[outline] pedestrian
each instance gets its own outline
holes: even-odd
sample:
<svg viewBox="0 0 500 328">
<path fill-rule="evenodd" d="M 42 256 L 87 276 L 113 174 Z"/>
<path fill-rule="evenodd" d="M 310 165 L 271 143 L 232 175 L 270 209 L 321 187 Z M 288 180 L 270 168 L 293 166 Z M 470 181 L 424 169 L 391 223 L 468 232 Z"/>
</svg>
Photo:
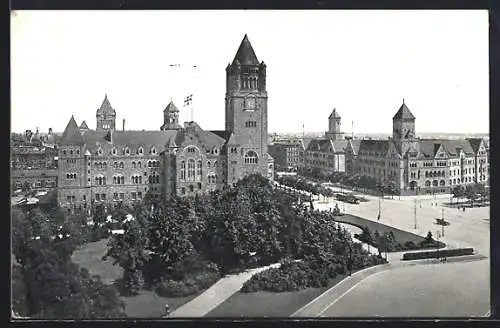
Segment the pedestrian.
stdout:
<svg viewBox="0 0 500 328">
<path fill-rule="evenodd" d="M 170 313 L 170 308 L 168 304 L 165 304 L 165 315 L 162 317 L 165 318 L 169 317 Z"/>
</svg>

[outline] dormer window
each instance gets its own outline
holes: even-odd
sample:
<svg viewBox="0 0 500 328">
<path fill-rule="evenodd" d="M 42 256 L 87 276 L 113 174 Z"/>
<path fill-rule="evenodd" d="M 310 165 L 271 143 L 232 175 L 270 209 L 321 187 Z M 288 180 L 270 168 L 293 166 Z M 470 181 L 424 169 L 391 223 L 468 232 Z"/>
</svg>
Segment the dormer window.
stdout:
<svg viewBox="0 0 500 328">
<path fill-rule="evenodd" d="M 130 150 L 127 146 L 125 149 L 124 147 L 123 154 L 126 155 L 130 155 Z"/>
<path fill-rule="evenodd" d="M 142 147 L 139 147 L 138 152 L 139 155 L 143 155 L 144 150 L 143 149 Z"/>
<path fill-rule="evenodd" d="M 150 153 L 151 151 L 151 154 L 155 155 L 156 153 L 156 148 L 154 147 L 152 147 Z"/>
<path fill-rule="evenodd" d="M 113 147 L 112 152 L 113 155 L 117 155 L 117 151 L 115 147 L 114 149 Z"/>
<path fill-rule="evenodd" d="M 97 155 L 102 155 L 102 150 L 103 149 L 99 148 L 97 153 L 99 154 Z"/>
</svg>

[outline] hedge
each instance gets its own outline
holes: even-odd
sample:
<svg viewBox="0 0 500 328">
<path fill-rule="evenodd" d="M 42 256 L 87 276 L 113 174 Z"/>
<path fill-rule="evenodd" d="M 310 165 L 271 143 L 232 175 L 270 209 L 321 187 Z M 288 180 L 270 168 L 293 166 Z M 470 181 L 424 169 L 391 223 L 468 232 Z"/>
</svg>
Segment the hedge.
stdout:
<svg viewBox="0 0 500 328">
<path fill-rule="evenodd" d="M 458 256 L 473 255 L 473 248 L 462 248 L 460 249 L 454 249 L 434 251 L 416 252 L 403 254 L 403 260 L 413 260 L 433 258 L 442 257 L 449 257 Z"/>
</svg>

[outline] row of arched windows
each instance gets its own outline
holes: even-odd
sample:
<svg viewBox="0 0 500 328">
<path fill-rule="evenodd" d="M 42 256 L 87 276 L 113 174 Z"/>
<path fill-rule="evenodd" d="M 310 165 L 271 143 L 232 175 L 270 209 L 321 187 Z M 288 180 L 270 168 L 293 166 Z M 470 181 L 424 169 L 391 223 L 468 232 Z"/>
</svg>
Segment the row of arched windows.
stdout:
<svg viewBox="0 0 500 328">
<path fill-rule="evenodd" d="M 209 174 L 207 178 L 208 178 L 208 183 L 211 184 L 215 184 L 217 181 L 217 175 L 212 173 L 213 174 Z"/>
<path fill-rule="evenodd" d="M 122 149 L 121 154 L 124 155 L 130 155 L 131 153 L 130 149 L 127 147 Z M 145 150 L 141 147 L 139 147 L 136 151 L 136 155 L 143 155 Z M 153 155 L 157 154 L 157 151 L 155 147 L 153 147 L 149 150 L 149 154 L 153 154 Z M 111 150 L 111 154 L 116 156 L 117 154 L 118 156 L 118 151 L 115 147 Z M 98 148 L 96 154 L 100 156 L 104 153 L 102 149 L 103 148 Z M 73 154 L 73 150 L 70 150 L 70 154 Z M 63 150 L 63 153 L 66 154 L 66 150 Z M 79 154 L 79 150 L 77 150 L 77 154 Z"/>
<path fill-rule="evenodd" d="M 69 154 L 72 155 L 73 155 L 74 151 L 73 150 L 69 150 Z M 64 156 L 65 155 L 67 154 L 67 150 L 64 149 L 63 152 Z M 76 152 L 77 156 L 78 155 L 80 154 L 80 150 L 77 149 Z"/>
<path fill-rule="evenodd" d="M 202 161 L 198 160 L 196 163 L 194 159 L 188 159 L 187 164 L 187 171 L 186 168 L 186 163 L 185 161 L 181 161 L 179 170 L 180 172 L 180 178 L 181 180 L 185 180 L 192 181 L 196 179 L 201 179 L 202 171 Z M 209 165 L 208 162 L 207 165 Z"/>
<path fill-rule="evenodd" d="M 432 185 L 434 187 L 441 186 L 445 186 L 445 180 L 439 180 L 441 181 L 435 180 L 432 181 Z M 426 187 L 430 187 L 431 186 L 431 182 L 430 180 L 426 180 L 428 181 L 425 181 L 425 185 Z"/>
<path fill-rule="evenodd" d="M 105 162 L 95 162 L 94 165 L 95 169 L 107 169 L 107 163 Z"/>
<path fill-rule="evenodd" d="M 156 160 L 151 160 L 153 161 L 149 161 L 148 160 L 147 165 L 149 168 L 153 167 L 153 168 L 161 166 L 160 165 L 160 161 Z"/>
<path fill-rule="evenodd" d="M 77 174 L 75 173 L 67 173 L 66 175 L 66 179 L 75 179 L 76 181 Z"/>
<path fill-rule="evenodd" d="M 142 176 L 140 175 L 134 175 L 130 178 L 132 179 L 132 183 L 135 184 L 142 184 Z"/>
<path fill-rule="evenodd" d="M 113 183 L 116 184 L 123 184 L 125 183 L 125 179 L 124 176 L 119 175 L 115 175 L 114 177 L 113 175 Z"/>
<path fill-rule="evenodd" d="M 258 78 L 256 77 L 244 77 L 242 78 L 243 88 L 246 89 L 257 89 L 258 87 Z"/>
<path fill-rule="evenodd" d="M 95 184 L 98 185 L 106 185 L 106 177 L 102 176 L 98 176 L 96 177 L 95 178 Z"/>
<path fill-rule="evenodd" d="M 157 183 L 156 184 L 160 183 L 160 176 L 158 175 L 150 175 L 148 178 L 148 179 L 149 184 L 153 184 Z"/>
<path fill-rule="evenodd" d="M 445 175 L 445 171 L 429 171 L 431 172 L 426 171 L 425 173 L 425 177 L 442 177 L 440 176 L 444 177 Z"/>
<path fill-rule="evenodd" d="M 244 156 L 244 163 L 247 164 L 257 164 L 258 162 L 258 158 L 257 154 L 253 151 L 248 151 Z"/>
</svg>

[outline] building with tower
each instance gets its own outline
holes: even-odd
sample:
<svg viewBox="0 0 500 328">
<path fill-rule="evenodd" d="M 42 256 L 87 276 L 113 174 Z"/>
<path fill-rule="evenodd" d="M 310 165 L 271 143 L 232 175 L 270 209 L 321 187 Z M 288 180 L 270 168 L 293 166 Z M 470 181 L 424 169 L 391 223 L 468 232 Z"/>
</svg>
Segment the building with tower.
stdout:
<svg viewBox="0 0 500 328">
<path fill-rule="evenodd" d="M 470 138 L 454 140 L 432 139 L 423 139 L 416 137 L 415 123 L 416 119 L 404 101 L 393 118 L 393 131 L 392 136 L 386 140 L 349 140 L 346 149 L 346 156 L 350 174 L 365 175 L 373 178 L 379 182 L 394 182 L 401 194 L 448 193 L 456 186 L 477 183 L 488 183 L 488 155 L 485 141 L 480 138 Z"/>
<path fill-rule="evenodd" d="M 267 110 L 266 65 L 258 60 L 247 36 L 245 35 L 232 62 L 226 67 L 225 131 L 205 131 L 195 122 L 186 122 L 182 127 L 179 123 L 179 111 L 171 100 L 163 112 L 164 124 L 157 131 L 133 131 L 116 129 L 116 112 L 106 95 L 96 114 L 96 130 L 90 130 L 84 121 L 79 128 L 73 116 L 67 125 L 60 142 L 58 176 L 58 201 L 61 206 L 71 208 L 87 208 L 93 202 L 111 204 L 134 202 L 143 199 L 147 193 L 157 198 L 173 195 L 188 196 L 229 187 L 248 174 L 256 173 L 273 179 L 274 163 L 267 150 Z"/>
<path fill-rule="evenodd" d="M 334 108 L 328 119 L 329 121 L 329 129 L 326 133 L 325 131 L 325 136 L 327 139 L 334 140 L 340 140 L 344 139 L 343 131 L 342 133 L 341 130 L 341 118 L 339 114 L 337 112 L 335 108 Z"/>
<path fill-rule="evenodd" d="M 349 140 L 344 138 L 344 135 L 341 131 L 341 118 L 336 109 L 334 108 L 328 119 L 328 130 L 325 134 L 325 138 L 315 138 L 310 141 L 305 151 L 304 160 L 304 167 L 312 169 L 318 169 L 328 174 L 335 172 L 346 172 L 346 162 L 345 149 Z"/>
</svg>

